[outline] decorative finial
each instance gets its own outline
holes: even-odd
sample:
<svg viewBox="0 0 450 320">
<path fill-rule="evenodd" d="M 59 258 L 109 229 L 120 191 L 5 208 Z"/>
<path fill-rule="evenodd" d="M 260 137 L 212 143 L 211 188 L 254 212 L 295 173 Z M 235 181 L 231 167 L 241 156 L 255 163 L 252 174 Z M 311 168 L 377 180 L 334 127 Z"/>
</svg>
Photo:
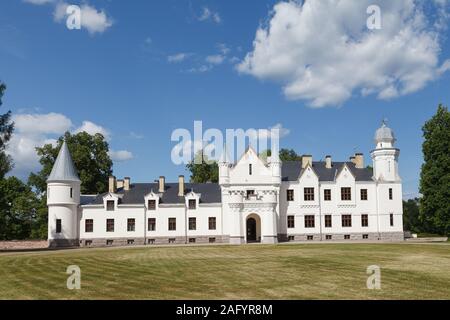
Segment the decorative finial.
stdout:
<svg viewBox="0 0 450 320">
<path fill-rule="evenodd" d="M 386 126 L 388 121 L 388 120 L 385 116 L 382 120 L 382 126 Z"/>
</svg>

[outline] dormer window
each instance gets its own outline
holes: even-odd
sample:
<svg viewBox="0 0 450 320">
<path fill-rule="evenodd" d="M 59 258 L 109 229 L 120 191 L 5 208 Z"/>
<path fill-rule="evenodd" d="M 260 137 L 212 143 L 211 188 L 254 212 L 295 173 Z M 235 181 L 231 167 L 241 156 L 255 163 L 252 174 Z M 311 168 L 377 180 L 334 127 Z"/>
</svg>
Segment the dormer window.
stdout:
<svg viewBox="0 0 450 320">
<path fill-rule="evenodd" d="M 249 164 L 249 175 L 252 175 L 252 164 Z"/>
<path fill-rule="evenodd" d="M 188 204 L 188 208 L 191 210 L 195 210 L 196 208 L 196 200 L 194 199 L 189 199 Z"/>
<path fill-rule="evenodd" d="M 115 207 L 115 201 L 113 200 L 107 200 L 106 203 L 107 211 L 114 211 Z"/>
<path fill-rule="evenodd" d="M 148 200 L 148 210 L 156 210 L 156 200 Z"/>
</svg>

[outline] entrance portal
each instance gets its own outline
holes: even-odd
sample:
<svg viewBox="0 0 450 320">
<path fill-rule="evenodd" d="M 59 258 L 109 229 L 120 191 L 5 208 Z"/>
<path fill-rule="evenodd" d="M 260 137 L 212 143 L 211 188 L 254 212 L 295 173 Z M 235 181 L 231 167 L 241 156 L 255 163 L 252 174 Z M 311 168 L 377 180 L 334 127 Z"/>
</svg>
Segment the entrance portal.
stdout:
<svg viewBox="0 0 450 320">
<path fill-rule="evenodd" d="M 247 221 L 247 242 L 255 242 L 258 240 L 257 237 L 257 227 L 256 220 L 253 218 L 248 218 Z"/>
</svg>

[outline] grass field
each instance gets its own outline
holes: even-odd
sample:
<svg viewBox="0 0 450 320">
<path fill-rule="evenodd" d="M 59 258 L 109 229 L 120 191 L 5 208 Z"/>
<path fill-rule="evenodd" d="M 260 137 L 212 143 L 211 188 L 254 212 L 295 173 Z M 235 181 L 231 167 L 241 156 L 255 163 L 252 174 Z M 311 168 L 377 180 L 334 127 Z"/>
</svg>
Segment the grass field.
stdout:
<svg viewBox="0 0 450 320">
<path fill-rule="evenodd" d="M 437 244 L 319 244 L 220 246 L 108 248 L 28 253 L 0 253 L 0 299 L 450 299 L 450 243 Z M 370 265 L 381 266 L 381 290 L 367 290 L 366 285 L 366 268 Z M 68 265 L 78 265 L 81 269 L 81 290 L 67 290 L 66 285 Z"/>
</svg>

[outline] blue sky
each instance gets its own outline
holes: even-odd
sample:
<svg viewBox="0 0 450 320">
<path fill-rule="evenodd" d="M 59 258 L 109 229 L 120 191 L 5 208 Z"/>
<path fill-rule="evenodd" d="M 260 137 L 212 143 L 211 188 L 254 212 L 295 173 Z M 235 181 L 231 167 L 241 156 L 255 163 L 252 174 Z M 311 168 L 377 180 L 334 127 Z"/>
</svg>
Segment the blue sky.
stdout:
<svg viewBox="0 0 450 320">
<path fill-rule="evenodd" d="M 35 157 L 23 149 L 31 144 L 51 141 L 67 128 L 74 132 L 83 126 L 106 131 L 111 149 L 122 152 L 122 161 L 114 161 L 114 172 L 117 177 L 130 176 L 133 181 L 152 181 L 162 174 L 172 181 L 180 174 L 187 174 L 184 167 L 172 165 L 170 153 L 175 144 L 170 139 L 173 129 L 184 128 L 193 131 L 194 120 L 202 120 L 204 128 L 267 128 L 280 124 L 290 132 L 281 141 L 281 147 L 293 148 L 299 153 L 312 154 L 317 161 L 329 153 L 338 161 L 346 160 L 356 150 L 364 153 L 367 165 L 371 162 L 369 154 L 373 147 L 373 135 L 383 118 L 387 118 L 398 139 L 397 145 L 400 149 L 400 170 L 406 195 L 417 194 L 421 159 L 421 125 L 434 114 L 439 103 L 450 104 L 450 77 L 444 62 L 450 58 L 450 50 L 446 26 L 435 27 L 437 8 L 423 8 L 424 16 L 431 21 L 416 33 L 440 36 L 432 49 L 425 49 L 424 60 L 408 56 L 409 47 L 403 48 L 404 55 L 383 47 L 383 40 L 374 56 L 383 58 L 366 59 L 360 47 L 348 52 L 349 58 L 336 51 L 336 64 L 322 53 L 333 50 L 319 42 L 289 41 L 297 31 L 289 29 L 278 38 L 275 30 L 261 42 L 270 49 L 254 48 L 253 43 L 257 30 L 267 30 L 290 19 L 307 20 L 306 11 L 300 14 L 301 4 L 293 3 L 273 8 L 279 1 L 183 1 L 179 0 L 149 1 L 69 1 L 70 4 L 84 5 L 104 13 L 107 21 L 98 20 L 80 30 L 67 30 L 64 20 L 55 19 L 56 2 L 41 0 L 18 1 L 6 0 L 0 2 L 0 78 L 8 87 L 1 112 L 11 108 L 21 126 L 10 152 L 16 159 L 15 175 L 24 176 L 36 167 Z M 280 46 L 294 52 L 300 47 L 304 51 L 281 65 L 274 63 L 279 55 Z M 310 70 L 318 85 L 305 91 L 296 85 L 305 79 L 301 69 Z M 431 74 L 416 86 L 408 77 L 421 65 L 426 65 L 420 75 Z M 308 63 L 312 59 L 319 65 L 319 56 L 326 65 L 343 71 L 331 74 Z M 328 23 L 339 23 L 345 12 L 326 12 L 334 18 Z M 381 79 L 387 73 L 390 84 L 365 81 L 363 77 Z M 387 16 L 384 22 L 389 23 L 389 15 L 399 8 L 386 6 L 381 12 Z M 385 25 L 386 37 L 395 37 L 396 26 Z M 337 94 L 328 85 L 334 81 L 345 84 Z M 358 26 L 350 36 L 365 40 Z M 364 9 L 354 22 L 365 21 L 367 16 Z M 435 1 L 441 3 L 448 19 L 448 1 Z M 321 28 L 312 23 L 311 28 L 321 38 Z M 253 52 L 253 59 L 245 66 L 245 56 Z M 418 37 L 413 34 L 405 43 L 412 43 Z M 402 71 L 391 72 L 399 64 Z M 349 59 L 354 59 L 355 63 L 349 67 Z M 324 31 L 323 38 L 333 33 Z M 360 93 L 367 87 L 368 95 Z"/>
</svg>

